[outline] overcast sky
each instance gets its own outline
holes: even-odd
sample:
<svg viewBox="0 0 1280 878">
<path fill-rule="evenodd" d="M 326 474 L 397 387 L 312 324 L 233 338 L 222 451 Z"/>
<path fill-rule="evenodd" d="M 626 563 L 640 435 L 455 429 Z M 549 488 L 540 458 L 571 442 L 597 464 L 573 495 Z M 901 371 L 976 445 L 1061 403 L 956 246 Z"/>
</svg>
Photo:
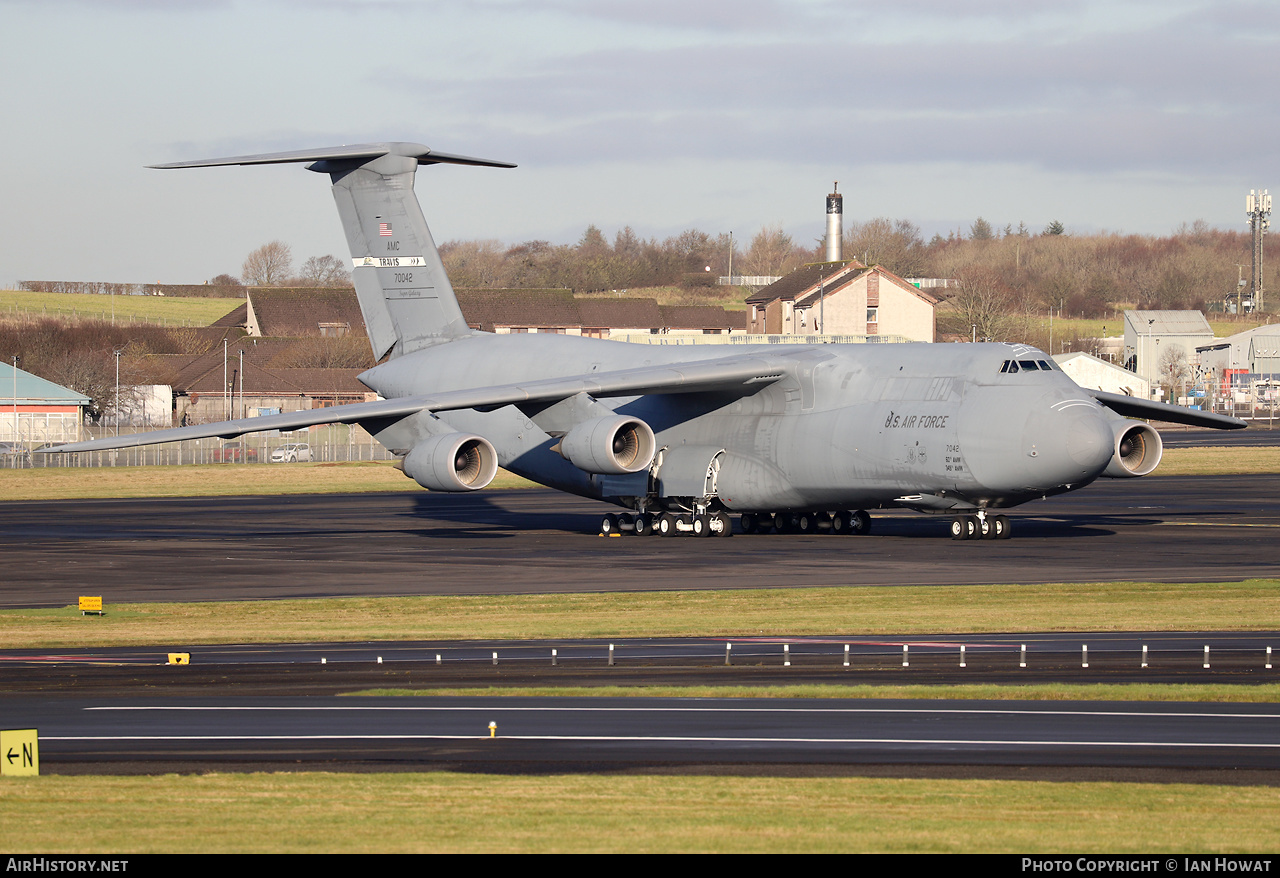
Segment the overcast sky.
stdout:
<svg viewBox="0 0 1280 878">
<path fill-rule="evenodd" d="M 0 217 L 0 286 L 31 279 L 198 283 L 222 272 L 237 274 L 248 251 L 275 238 L 290 244 L 297 264 L 312 254 L 348 256 L 325 178 L 293 166 L 158 171 L 145 164 L 382 140 L 417 141 L 439 150 L 516 162 L 518 170 L 436 166 L 418 171 L 417 190 L 436 239 L 575 242 L 591 222 L 611 236 L 624 225 L 659 239 L 692 227 L 745 239 L 776 222 L 801 242 L 812 243 L 824 233 L 824 196 L 838 179 L 848 221 L 882 216 L 910 219 L 930 234 L 969 226 L 975 217 L 1038 229 L 1057 218 L 1071 230 L 1164 234 L 1198 218 L 1222 228 L 1245 229 L 1244 200 L 1250 187 L 1279 188 L 1275 48 L 1280 42 L 1280 3 L 1189 0 L 1056 0 L 844 0 L 474 0 L 0 0 L 6 49 L 0 54 L 3 182 Z"/>
</svg>

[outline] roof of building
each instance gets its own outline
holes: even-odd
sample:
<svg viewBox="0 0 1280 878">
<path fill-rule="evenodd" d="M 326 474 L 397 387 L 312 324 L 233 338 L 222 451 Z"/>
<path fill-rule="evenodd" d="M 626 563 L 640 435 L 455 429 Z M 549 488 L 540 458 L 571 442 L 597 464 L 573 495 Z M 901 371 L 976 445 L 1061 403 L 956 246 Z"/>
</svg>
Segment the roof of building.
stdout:
<svg viewBox="0 0 1280 878">
<path fill-rule="evenodd" d="M 794 300 L 822 282 L 832 278 L 838 287 L 851 280 L 859 270 L 865 267 L 855 259 L 836 262 L 813 263 L 805 265 L 747 297 L 747 304 L 763 304 L 780 299 Z"/>
<path fill-rule="evenodd" d="M 1138 333 L 1165 336 L 1192 336 L 1201 335 L 1211 339 L 1214 333 L 1202 312 L 1190 310 L 1125 310 L 1125 323 Z"/>
<path fill-rule="evenodd" d="M 61 406 L 74 405 L 81 406 L 90 404 L 90 399 L 76 391 L 61 386 L 19 368 L 15 369 L 11 363 L 0 363 L 3 367 L 0 371 L 0 403 L 11 405 L 57 405 Z"/>
</svg>

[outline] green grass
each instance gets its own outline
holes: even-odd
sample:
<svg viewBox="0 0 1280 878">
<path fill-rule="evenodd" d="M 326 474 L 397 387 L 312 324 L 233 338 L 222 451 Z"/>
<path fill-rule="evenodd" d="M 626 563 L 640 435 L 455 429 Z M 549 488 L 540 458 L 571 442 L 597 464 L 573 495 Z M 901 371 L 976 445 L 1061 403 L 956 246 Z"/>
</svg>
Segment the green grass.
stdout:
<svg viewBox="0 0 1280 878">
<path fill-rule="evenodd" d="M 498 687 L 446 688 L 415 689 L 389 688 L 346 693 L 353 696 L 514 697 L 618 697 L 882 699 L 1033 701 L 1091 701 L 1280 703 L 1280 683 L 1255 685 L 1225 684 L 1039 684 L 1015 685 L 980 684 L 932 685 L 855 684 L 814 684 L 751 686 L 686 686 Z"/>
<path fill-rule="evenodd" d="M 116 322 L 142 322 L 165 325 L 207 326 L 229 313 L 242 303 L 244 299 L 224 298 L 142 296 L 35 292 L 0 290 L 0 320 L 52 317 L 76 320 L 111 320 L 113 308 Z"/>
<path fill-rule="evenodd" d="M 1269 579 L 1229 583 L 1180 584 L 1107 582 L 1090 584 L 856 587 L 496 596 L 371 597 L 241 602 L 116 604 L 104 594 L 105 617 L 80 616 L 75 607 L 0 611 L 4 646 L 34 648 L 317 641 L 632 638 L 655 636 L 769 636 L 915 634 L 1039 631 L 1204 630 L 1280 630 L 1280 581 Z"/>
<path fill-rule="evenodd" d="M 43 777 L 0 780 L 0 849 L 54 853 L 446 853 L 926 852 L 1079 853 L 1118 851 L 1155 854 L 1272 852 L 1280 846 L 1280 823 L 1267 817 L 1280 805 L 1280 789 L 1265 787 L 1122 783 L 1035 783 L 1012 780 L 954 780 L 636 775 L 499 776 L 455 773 L 383 774 L 298 773 L 133 777 Z"/>
<path fill-rule="evenodd" d="M 169 497 L 226 496 L 383 492 L 423 492 L 422 488 L 393 466 L 391 460 L 342 463 L 222 464 L 171 466 L 57 467 L 0 470 L 0 496 L 9 501 Z M 533 486 L 531 482 L 500 469 L 489 488 L 504 489 Z"/>
</svg>

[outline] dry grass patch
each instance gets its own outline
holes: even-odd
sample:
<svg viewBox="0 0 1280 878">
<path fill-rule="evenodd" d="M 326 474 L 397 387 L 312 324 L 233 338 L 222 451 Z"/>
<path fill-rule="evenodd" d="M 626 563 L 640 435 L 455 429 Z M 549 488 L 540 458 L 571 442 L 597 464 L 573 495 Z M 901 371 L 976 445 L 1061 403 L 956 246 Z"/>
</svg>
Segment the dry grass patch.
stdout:
<svg viewBox="0 0 1280 878">
<path fill-rule="evenodd" d="M 1153 476 L 1222 475 L 1273 474 L 1280 473 L 1280 447 L 1255 447 L 1239 448 L 1217 447 L 1195 447 L 1191 448 L 1166 448 L 1159 466 Z"/>
<path fill-rule="evenodd" d="M 1258 818 L 1280 807 L 1280 789 L 1261 787 L 911 779 L 639 776 L 505 776 L 458 774 L 347 774 L 305 773 L 136 777 L 47 777 L 7 779 L 0 785 L 0 848 L 47 853 L 141 853 L 744 852 L 1089 852 L 1216 853 L 1270 852 L 1280 846 L 1280 824 Z"/>
<path fill-rule="evenodd" d="M 381 640 L 572 639 L 597 637 L 922 634 L 1032 631 L 1203 630 L 1263 630 L 1280 628 L 1280 581 L 1251 580 L 1233 583 L 1115 583 L 907 587 L 842 587 L 793 589 L 496 596 L 435 596 L 192 603 L 109 604 L 106 617 L 82 617 L 75 608 L 0 611 L 5 646 L 14 648 Z"/>
<path fill-rule="evenodd" d="M 47 500 L 214 496 L 236 496 L 384 492 L 420 492 L 424 490 L 386 460 L 344 463 L 238 464 L 77 468 L 61 467 L 0 470 L 0 496 L 7 500 Z M 501 470 L 490 486 L 491 490 L 534 486 L 531 482 Z"/>
<path fill-rule="evenodd" d="M 509 688 L 489 687 L 414 689 L 379 689 L 345 693 L 352 696 L 508 697 L 598 697 L 864 699 L 982 700 L 1003 701 L 1095 701 L 1259 703 L 1270 704 L 1280 702 L 1280 684 L 1245 685 L 1235 684 L 1084 684 L 1056 683 L 1021 685 L 978 684 L 970 685 L 876 685 L 814 684 L 767 686 L 662 686 L 530 687 Z"/>
</svg>

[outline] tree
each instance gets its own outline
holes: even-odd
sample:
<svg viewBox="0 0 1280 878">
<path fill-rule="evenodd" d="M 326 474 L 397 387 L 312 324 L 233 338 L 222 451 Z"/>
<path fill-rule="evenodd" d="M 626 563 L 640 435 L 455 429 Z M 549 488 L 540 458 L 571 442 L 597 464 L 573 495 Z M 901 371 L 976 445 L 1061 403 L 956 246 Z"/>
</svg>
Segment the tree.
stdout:
<svg viewBox="0 0 1280 878">
<path fill-rule="evenodd" d="M 995 237 L 990 223 L 980 216 L 974 222 L 971 227 L 970 234 L 971 239 L 977 241 L 986 241 L 991 240 Z"/>
<path fill-rule="evenodd" d="M 1026 314 L 1015 291 L 1007 285 L 997 272 L 982 266 L 970 266 L 957 273 L 958 291 L 950 302 L 960 322 L 974 332 L 979 341 L 1017 341 L 1026 330 Z"/>
<path fill-rule="evenodd" d="M 272 286 L 279 285 L 289 278 L 292 272 L 292 255 L 289 246 L 278 240 L 264 245 L 250 253 L 243 264 L 242 279 L 251 285 L 264 286 Z"/>
<path fill-rule="evenodd" d="M 794 244 L 791 237 L 782 231 L 781 224 L 763 228 L 753 237 L 751 245 L 743 260 L 743 274 L 762 276 L 780 276 L 796 266 L 793 257 Z"/>
<path fill-rule="evenodd" d="M 843 246 L 845 256 L 862 260 L 867 266 L 880 265 L 903 277 L 921 276 L 925 270 L 925 247 L 918 227 L 906 220 L 891 220 L 883 216 L 864 222 L 852 222 L 845 235 Z"/>
<path fill-rule="evenodd" d="M 299 279 L 306 285 L 320 287 L 337 287 L 346 286 L 351 283 L 350 273 L 340 259 L 331 255 L 317 257 L 310 257 L 303 263 Z"/>
<path fill-rule="evenodd" d="M 1175 388 L 1184 382 L 1190 374 L 1190 367 L 1185 349 L 1180 344 L 1172 343 L 1164 347 L 1158 361 L 1158 374 L 1161 380 L 1169 389 L 1172 398 L 1176 393 Z"/>
<path fill-rule="evenodd" d="M 1060 236 L 1065 234 L 1066 230 L 1064 225 L 1059 221 L 1055 219 L 1050 222 L 1045 228 L 1043 234 L 1051 236 Z"/>
<path fill-rule="evenodd" d="M 242 285 L 239 279 L 224 273 L 210 279 L 207 284 L 213 286 L 233 286 L 237 287 Z"/>
</svg>

